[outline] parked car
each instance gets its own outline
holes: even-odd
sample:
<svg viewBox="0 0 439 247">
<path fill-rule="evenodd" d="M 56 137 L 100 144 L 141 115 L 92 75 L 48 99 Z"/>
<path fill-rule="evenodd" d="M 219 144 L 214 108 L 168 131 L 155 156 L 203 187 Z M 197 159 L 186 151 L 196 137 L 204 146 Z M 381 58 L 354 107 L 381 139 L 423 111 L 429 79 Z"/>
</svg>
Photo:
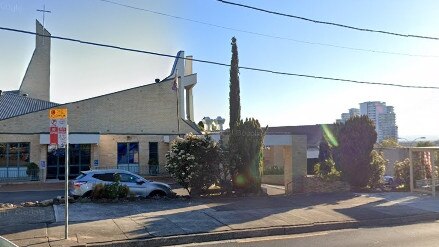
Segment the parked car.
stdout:
<svg viewBox="0 0 439 247">
<path fill-rule="evenodd" d="M 170 197 L 176 195 L 168 184 L 148 180 L 136 174 L 124 170 L 116 169 L 107 169 L 105 170 L 97 170 L 83 171 L 80 175 L 70 182 L 69 187 L 69 194 L 75 197 L 89 197 L 95 185 L 100 184 L 110 184 L 114 182 L 116 175 L 119 175 L 121 184 L 129 187 L 130 191 L 138 196 L 145 197 L 163 197 L 167 196 Z"/>
<path fill-rule="evenodd" d="M 394 185 L 394 183 L 395 181 L 393 176 L 385 175 L 387 176 L 383 176 L 384 184 L 387 185 Z"/>
</svg>

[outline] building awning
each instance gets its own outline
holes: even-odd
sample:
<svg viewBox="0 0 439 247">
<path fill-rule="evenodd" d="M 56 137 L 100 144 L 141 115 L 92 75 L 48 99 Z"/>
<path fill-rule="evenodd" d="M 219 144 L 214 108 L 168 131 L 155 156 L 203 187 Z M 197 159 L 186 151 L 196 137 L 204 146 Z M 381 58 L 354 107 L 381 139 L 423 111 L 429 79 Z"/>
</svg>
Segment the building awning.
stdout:
<svg viewBox="0 0 439 247">
<path fill-rule="evenodd" d="M 72 144 L 98 144 L 100 139 L 100 134 L 79 134 L 71 133 L 73 134 L 69 134 L 69 143 Z M 40 144 L 50 144 L 50 135 L 48 134 L 40 134 Z"/>
</svg>

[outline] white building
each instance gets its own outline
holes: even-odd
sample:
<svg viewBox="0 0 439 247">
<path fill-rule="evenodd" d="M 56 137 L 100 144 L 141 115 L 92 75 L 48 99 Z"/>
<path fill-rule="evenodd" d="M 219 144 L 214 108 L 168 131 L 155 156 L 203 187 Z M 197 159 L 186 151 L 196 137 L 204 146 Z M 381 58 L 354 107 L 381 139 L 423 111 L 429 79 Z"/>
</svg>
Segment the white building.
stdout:
<svg viewBox="0 0 439 247">
<path fill-rule="evenodd" d="M 365 115 L 369 117 L 374 123 L 377 134 L 377 142 L 387 139 L 398 139 L 398 128 L 396 125 L 396 117 L 393 106 L 386 106 L 385 102 L 374 101 L 372 102 L 366 102 L 360 103 L 360 109 L 356 108 L 349 109 L 348 113 L 341 113 L 341 119 L 336 120 L 337 123 L 344 123 L 350 118 L 356 116 Z"/>
<path fill-rule="evenodd" d="M 385 102 L 372 101 L 374 102 L 366 102 L 360 103 L 360 115 L 367 115 L 375 124 L 377 135 L 377 142 L 380 142 L 386 139 L 398 139 L 398 129 L 396 123 L 396 116 L 394 111 L 394 107 L 390 106 L 386 106 Z"/>
<path fill-rule="evenodd" d="M 344 123 L 352 117 L 359 116 L 360 114 L 360 110 L 356 108 L 351 108 L 348 113 L 342 113 L 341 115 L 341 119 L 337 119 L 336 123 Z"/>
</svg>

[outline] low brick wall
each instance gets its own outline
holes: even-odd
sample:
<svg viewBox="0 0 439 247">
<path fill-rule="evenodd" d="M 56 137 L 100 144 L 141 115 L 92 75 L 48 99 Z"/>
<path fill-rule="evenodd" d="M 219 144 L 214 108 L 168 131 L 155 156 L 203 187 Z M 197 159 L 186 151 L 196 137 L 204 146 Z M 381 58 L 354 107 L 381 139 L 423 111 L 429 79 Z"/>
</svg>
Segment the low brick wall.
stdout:
<svg viewBox="0 0 439 247">
<path fill-rule="evenodd" d="M 350 191 L 350 187 L 346 182 L 340 181 L 325 181 L 318 177 L 314 176 L 306 176 L 303 181 L 304 183 L 303 185 L 304 193 L 318 193 L 339 192 L 343 192 Z"/>
<path fill-rule="evenodd" d="M 263 184 L 281 185 L 282 187 L 284 184 L 284 175 L 263 175 L 261 180 Z"/>
</svg>

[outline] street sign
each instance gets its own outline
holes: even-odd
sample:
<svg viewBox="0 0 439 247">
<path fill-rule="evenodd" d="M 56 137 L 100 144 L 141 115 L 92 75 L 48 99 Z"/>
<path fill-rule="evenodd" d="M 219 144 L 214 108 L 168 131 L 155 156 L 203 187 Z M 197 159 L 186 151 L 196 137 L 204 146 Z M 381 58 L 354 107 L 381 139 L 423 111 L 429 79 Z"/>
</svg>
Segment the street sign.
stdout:
<svg viewBox="0 0 439 247">
<path fill-rule="evenodd" d="M 51 125 L 50 130 L 50 145 L 58 145 L 58 127 L 54 126 L 53 128 Z"/>
<path fill-rule="evenodd" d="M 68 138 L 69 128 L 67 122 L 67 109 L 49 109 L 50 126 L 49 124 L 50 132 L 50 145 L 56 145 L 62 149 L 60 150 L 65 150 L 65 192 L 64 196 L 65 200 L 65 208 L 64 212 L 65 216 L 65 238 L 68 239 L 68 224 L 69 220 L 68 207 L 69 203 L 68 202 L 69 194 L 68 196 L 69 178 L 69 143 Z"/>
<path fill-rule="evenodd" d="M 65 148 L 65 147 L 67 144 L 67 121 L 64 119 L 57 119 L 58 135 L 58 144 L 61 148 Z"/>
<path fill-rule="evenodd" d="M 46 161 L 42 160 L 40 162 L 40 169 L 46 169 Z"/>
<path fill-rule="evenodd" d="M 63 108 L 65 109 L 51 109 L 49 112 L 49 118 L 52 119 L 63 119 L 67 118 L 67 109 Z"/>
<path fill-rule="evenodd" d="M 66 144 L 67 138 L 67 133 L 66 129 L 67 127 L 67 123 L 66 119 L 51 119 L 50 122 L 50 145 L 57 145 L 62 148 L 64 148 Z"/>
</svg>

